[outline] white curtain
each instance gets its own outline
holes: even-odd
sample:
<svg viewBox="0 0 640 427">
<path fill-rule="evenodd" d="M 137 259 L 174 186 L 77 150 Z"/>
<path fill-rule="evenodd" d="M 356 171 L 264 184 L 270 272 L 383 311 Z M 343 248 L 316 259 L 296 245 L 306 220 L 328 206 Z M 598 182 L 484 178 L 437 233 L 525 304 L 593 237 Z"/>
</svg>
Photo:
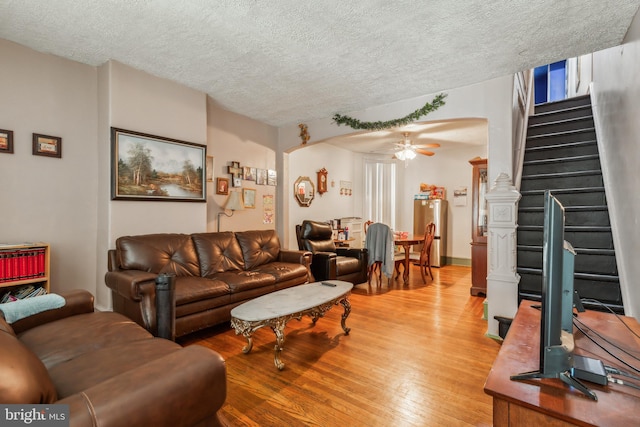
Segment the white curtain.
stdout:
<svg viewBox="0 0 640 427">
<path fill-rule="evenodd" d="M 365 178 L 365 191 L 364 212 L 365 216 L 363 220 L 369 220 L 386 224 L 392 229 L 395 229 L 396 213 L 396 166 L 395 162 L 369 159 L 366 159 L 364 168 Z"/>
</svg>

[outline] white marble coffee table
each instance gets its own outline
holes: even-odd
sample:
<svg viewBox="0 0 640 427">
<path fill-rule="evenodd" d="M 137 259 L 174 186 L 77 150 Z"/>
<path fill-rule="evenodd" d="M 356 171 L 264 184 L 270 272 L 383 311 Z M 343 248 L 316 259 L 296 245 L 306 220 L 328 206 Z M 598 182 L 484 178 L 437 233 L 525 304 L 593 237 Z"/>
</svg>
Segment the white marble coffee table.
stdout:
<svg viewBox="0 0 640 427">
<path fill-rule="evenodd" d="M 344 325 L 351 309 L 348 297 L 353 287 L 352 283 L 336 280 L 324 281 L 300 285 L 267 294 L 242 304 L 231 310 L 231 324 L 237 335 L 242 334 L 247 340 L 247 344 L 242 350 L 245 354 L 250 352 L 253 345 L 252 336 L 253 332 L 263 327 L 268 326 L 275 332 L 276 340 L 274 361 L 276 367 L 281 371 L 284 367 L 284 363 L 280 359 L 280 354 L 284 346 L 284 330 L 287 322 L 292 319 L 300 320 L 304 314 L 311 317 L 314 324 L 327 311 L 339 303 L 345 308 L 342 316 L 341 325 L 347 336 L 351 330 Z"/>
</svg>

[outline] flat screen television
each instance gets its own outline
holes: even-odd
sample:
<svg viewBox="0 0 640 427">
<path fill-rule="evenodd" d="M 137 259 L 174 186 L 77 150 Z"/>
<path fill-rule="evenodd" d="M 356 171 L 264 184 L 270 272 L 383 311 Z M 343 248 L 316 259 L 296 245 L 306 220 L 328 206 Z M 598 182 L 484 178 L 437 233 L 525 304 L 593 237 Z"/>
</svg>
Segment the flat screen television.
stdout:
<svg viewBox="0 0 640 427">
<path fill-rule="evenodd" d="M 592 379 L 587 375 L 581 375 L 585 370 L 588 375 L 595 369 L 597 375 L 593 376 L 599 383 L 602 377 L 598 376 L 602 371 L 606 383 L 606 374 L 600 368 L 601 362 L 596 360 L 574 355 L 573 319 L 574 297 L 574 262 L 575 252 L 570 243 L 564 240 L 564 206 L 547 190 L 544 195 L 544 228 L 543 228 L 541 314 L 539 367 L 538 371 L 527 372 L 511 376 L 511 380 L 523 380 L 537 378 L 559 378 L 565 383 L 579 390 L 596 401 L 597 396 L 576 377 L 576 371 L 581 378 Z M 595 368 L 591 368 L 592 361 L 596 364 Z"/>
</svg>

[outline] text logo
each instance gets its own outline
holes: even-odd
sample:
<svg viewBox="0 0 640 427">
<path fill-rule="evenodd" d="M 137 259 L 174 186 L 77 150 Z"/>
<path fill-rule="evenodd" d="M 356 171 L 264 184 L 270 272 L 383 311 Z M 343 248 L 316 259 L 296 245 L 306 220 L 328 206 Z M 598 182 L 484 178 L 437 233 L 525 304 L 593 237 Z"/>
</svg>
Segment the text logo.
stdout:
<svg viewBox="0 0 640 427">
<path fill-rule="evenodd" d="M 69 405 L 52 404 L 50 405 L 40 404 L 29 404 L 25 405 L 17 404 L 8 404 L 6 405 L 0 405 L 0 425 L 9 427 L 18 426 L 58 427 L 69 427 Z"/>
</svg>

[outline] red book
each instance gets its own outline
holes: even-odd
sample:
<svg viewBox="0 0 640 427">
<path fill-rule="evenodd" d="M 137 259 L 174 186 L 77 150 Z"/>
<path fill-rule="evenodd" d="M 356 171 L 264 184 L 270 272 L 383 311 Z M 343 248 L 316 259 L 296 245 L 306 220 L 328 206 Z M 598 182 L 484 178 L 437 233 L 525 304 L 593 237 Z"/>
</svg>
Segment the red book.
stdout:
<svg viewBox="0 0 640 427">
<path fill-rule="evenodd" d="M 14 280 L 13 273 L 13 262 L 14 252 L 9 252 L 7 253 L 6 266 L 6 276 L 5 276 L 8 281 Z"/>
<path fill-rule="evenodd" d="M 19 271 L 20 279 L 25 279 L 28 277 L 27 272 L 27 260 L 28 252 L 23 250 L 24 251 L 20 251 L 18 259 L 19 265 Z"/>
<path fill-rule="evenodd" d="M 19 280 L 20 278 L 20 272 L 19 261 L 20 255 L 18 251 L 16 251 L 13 256 L 12 262 L 13 266 L 13 280 Z"/>
<path fill-rule="evenodd" d="M 0 282 L 2 282 L 6 280 L 6 251 L 0 251 Z"/>
<path fill-rule="evenodd" d="M 33 249 L 30 253 L 29 258 L 29 264 L 28 273 L 30 278 L 36 277 L 37 275 L 36 267 L 37 255 L 37 251 Z"/>
<path fill-rule="evenodd" d="M 38 277 L 46 275 L 45 274 L 45 248 L 42 248 L 38 249 L 38 267 L 37 272 Z"/>
</svg>

